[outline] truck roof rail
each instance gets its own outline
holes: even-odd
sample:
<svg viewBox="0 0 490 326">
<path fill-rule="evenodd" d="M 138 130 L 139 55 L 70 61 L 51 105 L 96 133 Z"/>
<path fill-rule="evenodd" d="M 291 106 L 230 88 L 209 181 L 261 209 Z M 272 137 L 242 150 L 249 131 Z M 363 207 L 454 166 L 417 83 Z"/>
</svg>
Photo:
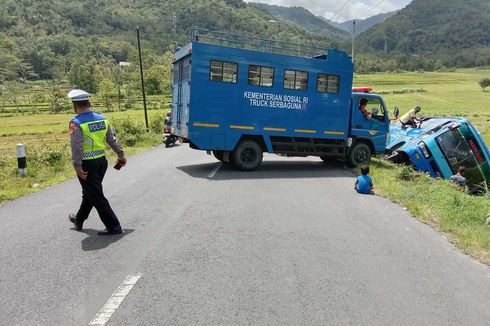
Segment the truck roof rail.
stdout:
<svg viewBox="0 0 490 326">
<path fill-rule="evenodd" d="M 291 43 L 279 41 L 271 39 L 266 39 L 253 36 L 248 36 L 224 32 L 210 30 L 197 27 L 189 27 L 185 32 L 188 38 L 189 42 L 196 42 L 219 45 L 254 50 L 296 56 L 312 58 L 325 59 L 326 53 L 326 49 L 319 48 L 300 44 L 301 43 Z"/>
</svg>

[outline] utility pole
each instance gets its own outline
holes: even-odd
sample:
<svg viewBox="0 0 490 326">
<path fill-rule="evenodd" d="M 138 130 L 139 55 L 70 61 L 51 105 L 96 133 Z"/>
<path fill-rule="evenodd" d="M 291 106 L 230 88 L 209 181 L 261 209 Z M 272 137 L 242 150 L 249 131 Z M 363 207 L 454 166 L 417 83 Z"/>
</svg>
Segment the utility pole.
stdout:
<svg viewBox="0 0 490 326">
<path fill-rule="evenodd" d="M 175 35 L 176 33 L 176 14 L 177 13 L 173 12 L 173 26 L 172 30 Z"/>
<path fill-rule="evenodd" d="M 139 27 L 137 27 L 137 37 L 138 49 L 139 57 L 140 69 L 141 83 L 143 100 L 144 108 L 145 119 L 146 129 L 148 133 L 149 131 L 148 119 L 147 110 L 146 99 L 145 92 L 144 79 L 142 61 L 140 39 Z"/>
<path fill-rule="evenodd" d="M 351 56 L 353 64 L 354 62 L 354 58 L 355 44 L 355 40 L 356 28 L 355 30 L 356 25 L 356 21 L 354 19 L 353 21 L 353 25 L 352 42 L 352 49 Z"/>
<path fill-rule="evenodd" d="M 175 54 L 177 47 L 176 37 L 177 20 L 176 14 L 177 13 L 173 12 L 173 28 L 172 28 L 174 43 L 174 47 L 173 51 Z"/>
</svg>

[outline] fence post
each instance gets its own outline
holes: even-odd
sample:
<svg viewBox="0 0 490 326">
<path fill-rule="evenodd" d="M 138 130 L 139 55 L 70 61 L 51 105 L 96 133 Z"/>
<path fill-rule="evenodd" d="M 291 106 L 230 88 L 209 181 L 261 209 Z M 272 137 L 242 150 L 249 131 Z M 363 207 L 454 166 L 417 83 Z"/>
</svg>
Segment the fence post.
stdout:
<svg viewBox="0 0 490 326">
<path fill-rule="evenodd" d="M 18 166 L 18 172 L 20 176 L 26 176 L 27 174 L 27 170 L 26 166 L 27 164 L 26 157 L 25 148 L 24 144 L 19 143 L 16 147 L 17 158 Z"/>
</svg>

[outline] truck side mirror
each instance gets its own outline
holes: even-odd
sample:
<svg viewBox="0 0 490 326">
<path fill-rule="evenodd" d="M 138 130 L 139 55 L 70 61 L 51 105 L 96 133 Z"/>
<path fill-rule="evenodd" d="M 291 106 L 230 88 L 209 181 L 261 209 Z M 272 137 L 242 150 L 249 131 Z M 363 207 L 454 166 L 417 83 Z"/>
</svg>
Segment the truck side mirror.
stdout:
<svg viewBox="0 0 490 326">
<path fill-rule="evenodd" d="M 395 119 L 397 119 L 399 115 L 399 108 L 397 106 L 394 108 L 394 112 L 393 112 Z"/>
</svg>

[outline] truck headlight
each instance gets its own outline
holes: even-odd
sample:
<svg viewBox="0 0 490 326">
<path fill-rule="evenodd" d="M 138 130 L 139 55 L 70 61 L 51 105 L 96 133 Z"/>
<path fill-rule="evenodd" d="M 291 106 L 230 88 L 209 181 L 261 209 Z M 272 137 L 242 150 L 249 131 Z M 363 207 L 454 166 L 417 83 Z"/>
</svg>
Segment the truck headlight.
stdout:
<svg viewBox="0 0 490 326">
<path fill-rule="evenodd" d="M 418 146 L 422 152 L 425 158 L 429 158 L 430 156 L 430 154 L 425 144 L 426 143 L 420 142 L 418 145 Z"/>
</svg>

